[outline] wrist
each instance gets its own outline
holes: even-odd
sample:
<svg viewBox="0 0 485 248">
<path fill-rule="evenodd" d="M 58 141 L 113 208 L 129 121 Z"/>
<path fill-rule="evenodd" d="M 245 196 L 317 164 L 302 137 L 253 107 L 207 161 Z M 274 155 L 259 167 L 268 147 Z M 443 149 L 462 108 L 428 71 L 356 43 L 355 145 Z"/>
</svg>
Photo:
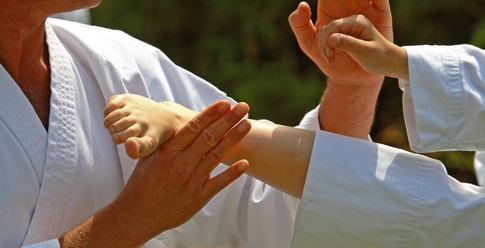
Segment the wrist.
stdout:
<svg viewBox="0 0 485 248">
<path fill-rule="evenodd" d="M 327 82 L 327 88 L 322 98 L 319 110 L 319 119 L 321 129 L 327 131 L 356 138 L 367 139 L 374 119 L 375 109 L 378 97 L 382 84 L 382 80 L 370 82 L 348 83 L 329 79 Z"/>
<path fill-rule="evenodd" d="M 399 69 L 398 72 L 397 78 L 407 80 L 409 81 L 410 80 L 409 71 L 408 58 L 406 49 L 402 47 L 397 47 L 399 48 L 397 51 L 398 55 L 396 56 L 399 58 L 398 62 L 399 64 L 397 65 Z"/>
<path fill-rule="evenodd" d="M 115 203 L 111 203 L 103 209 L 89 218 L 80 225 L 73 229 L 63 234 L 59 239 L 60 246 L 63 248 L 76 247 L 140 247 L 148 240 L 140 235 L 140 230 L 136 230 L 136 226 L 130 224 L 132 219 L 131 217 L 127 218 L 127 214 L 119 207 Z"/>
<path fill-rule="evenodd" d="M 385 75 L 394 78 L 408 80 L 409 82 L 409 74 L 408 61 L 407 52 L 405 48 L 392 44 L 392 45 L 389 51 L 389 58 L 392 58 L 387 65 L 386 69 L 382 72 Z"/>
<path fill-rule="evenodd" d="M 198 114 L 198 112 L 189 109 L 179 104 L 167 101 L 158 103 L 160 106 L 160 112 L 159 116 L 164 116 L 165 125 L 161 126 L 164 130 L 163 134 L 166 135 L 160 140 L 165 141 L 169 138 L 182 127 Z"/>
<path fill-rule="evenodd" d="M 327 85 L 325 94 L 330 94 L 334 95 L 340 99 L 348 99 L 351 101 L 364 100 L 367 104 L 369 100 L 371 101 L 376 101 L 381 89 L 383 82 L 385 76 L 377 75 L 367 81 L 355 81 L 351 82 L 330 78 L 327 79 Z"/>
</svg>

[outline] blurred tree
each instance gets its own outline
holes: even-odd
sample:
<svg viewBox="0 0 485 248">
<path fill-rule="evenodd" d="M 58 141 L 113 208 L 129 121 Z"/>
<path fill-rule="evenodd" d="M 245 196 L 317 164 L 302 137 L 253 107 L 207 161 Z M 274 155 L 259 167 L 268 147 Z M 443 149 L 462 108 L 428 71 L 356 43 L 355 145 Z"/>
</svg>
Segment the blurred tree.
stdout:
<svg viewBox="0 0 485 248">
<path fill-rule="evenodd" d="M 93 22 L 99 25 L 120 29 L 161 49 L 176 63 L 214 84 L 237 100 L 247 102 L 252 107 L 251 118 L 266 118 L 279 123 L 290 125 L 296 125 L 306 111 L 316 106 L 323 90 L 325 77 L 300 51 L 287 22 L 287 17 L 297 5 L 299 1 L 261 1 L 257 0 L 237 1 L 232 0 L 222 1 L 216 0 L 194 1 L 181 0 L 145 1 L 141 4 L 134 1 L 125 0 L 114 2 L 105 1 L 97 8 L 93 10 Z"/>
<path fill-rule="evenodd" d="M 97 8 L 93 9 L 92 14 L 93 24 L 122 30 L 161 49 L 176 63 L 202 77 L 220 88 L 239 101 L 247 101 L 252 107 L 251 118 L 266 118 L 281 124 L 296 125 L 303 115 L 317 104 L 325 85 L 325 77 L 318 69 L 300 50 L 287 22 L 287 16 L 298 6 L 299 0 L 277 0 L 271 1 L 249 0 L 244 1 L 230 0 L 209 0 L 199 1 L 177 0 L 146 0 L 142 2 L 130 0 L 105 1 Z M 395 32 L 395 42 L 399 45 L 428 44 L 451 44 L 470 43 L 480 46 L 485 46 L 485 2 L 480 0 L 444 0 L 440 1 L 424 0 L 408 0 L 404 1 L 390 0 L 393 13 Z M 386 79 L 379 101 L 374 129 L 372 134 L 374 141 L 409 150 L 402 113 L 401 93 L 395 79 Z M 475 183 L 472 167 L 472 154 L 461 152 L 428 154 L 443 161 L 452 175 L 463 181 Z M 315 9 L 317 0 L 312 0 L 307 2 Z"/>
</svg>

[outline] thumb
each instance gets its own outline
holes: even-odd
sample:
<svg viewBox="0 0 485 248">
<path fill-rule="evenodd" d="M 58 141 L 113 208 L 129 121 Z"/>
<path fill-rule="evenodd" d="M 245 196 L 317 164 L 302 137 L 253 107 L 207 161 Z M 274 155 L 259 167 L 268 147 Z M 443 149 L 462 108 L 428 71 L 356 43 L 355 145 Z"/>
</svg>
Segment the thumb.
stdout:
<svg viewBox="0 0 485 248">
<path fill-rule="evenodd" d="M 309 54 L 317 31 L 311 20 L 311 10 L 309 6 L 306 2 L 301 2 L 298 6 L 296 10 L 289 16 L 288 20 L 291 27 L 302 50 L 307 54 Z"/>
<path fill-rule="evenodd" d="M 343 51 L 347 53 L 352 55 L 357 56 L 368 54 L 370 53 L 372 48 L 371 47 L 369 42 L 364 40 L 360 39 L 347 35 L 339 33 L 335 33 L 330 36 L 329 41 L 330 45 L 334 48 L 338 50 Z"/>
</svg>

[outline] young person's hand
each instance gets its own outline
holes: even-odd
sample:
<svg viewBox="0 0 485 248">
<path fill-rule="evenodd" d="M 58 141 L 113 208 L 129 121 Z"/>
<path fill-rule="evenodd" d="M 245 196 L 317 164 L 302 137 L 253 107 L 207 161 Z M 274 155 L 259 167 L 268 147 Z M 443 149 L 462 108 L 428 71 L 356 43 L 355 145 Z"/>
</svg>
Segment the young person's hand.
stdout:
<svg viewBox="0 0 485 248">
<path fill-rule="evenodd" d="M 364 15 L 354 15 L 344 18 L 335 20 L 326 25 L 319 28 L 318 35 L 320 52 L 326 59 L 329 64 L 331 64 L 338 60 L 337 56 L 342 56 L 342 51 L 349 56 L 361 67 L 369 73 L 380 74 L 392 77 L 404 79 L 408 79 L 409 77 L 406 52 L 405 49 L 398 46 L 387 40 L 372 24 Z M 335 52 L 340 50 L 340 54 Z"/>
</svg>

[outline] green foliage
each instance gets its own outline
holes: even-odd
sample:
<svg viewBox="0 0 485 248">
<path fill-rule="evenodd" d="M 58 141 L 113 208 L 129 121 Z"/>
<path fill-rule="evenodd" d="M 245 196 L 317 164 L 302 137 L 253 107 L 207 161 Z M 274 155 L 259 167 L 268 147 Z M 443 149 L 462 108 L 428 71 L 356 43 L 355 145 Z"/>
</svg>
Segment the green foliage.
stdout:
<svg viewBox="0 0 485 248">
<path fill-rule="evenodd" d="M 97 8 L 93 10 L 93 22 L 98 25 L 119 29 L 160 48 L 176 63 L 214 84 L 237 100 L 247 102 L 252 108 L 250 116 L 257 119 L 264 118 L 286 125 L 296 125 L 306 112 L 317 105 L 324 87 L 325 77 L 300 50 L 286 19 L 299 2 L 295 1 L 265 1 L 253 0 L 247 1 L 221 0 L 190 1 L 182 0 L 144 1 L 142 5 L 138 2 L 125 0 L 113 2 L 105 1 Z"/>
<path fill-rule="evenodd" d="M 130 0 L 106 1 L 92 11 L 93 24 L 122 30 L 161 49 L 176 63 L 202 77 L 225 91 L 236 100 L 248 102 L 252 108 L 251 118 L 265 118 L 285 125 L 296 125 L 306 112 L 316 106 L 325 86 L 325 77 L 318 69 L 300 50 L 287 22 L 287 16 L 298 6 L 299 0 L 274 0 L 270 1 L 252 0 L 241 1 L 233 0 L 209 0 L 199 1 L 177 0 L 146 0 L 142 2 Z M 480 0 L 444 0 L 440 1 L 422 0 L 391 0 L 395 31 L 395 42 L 399 45 L 430 44 L 450 44 L 471 43 L 485 48 L 485 2 Z M 380 97 L 375 125 L 372 136 L 375 141 L 409 150 L 402 114 L 401 93 L 395 79 L 387 79 Z M 464 181 L 474 182 L 471 164 L 472 154 L 459 152 L 430 154 L 430 156 L 443 160 L 453 175 Z M 307 1 L 315 10 L 317 0 Z"/>
</svg>

